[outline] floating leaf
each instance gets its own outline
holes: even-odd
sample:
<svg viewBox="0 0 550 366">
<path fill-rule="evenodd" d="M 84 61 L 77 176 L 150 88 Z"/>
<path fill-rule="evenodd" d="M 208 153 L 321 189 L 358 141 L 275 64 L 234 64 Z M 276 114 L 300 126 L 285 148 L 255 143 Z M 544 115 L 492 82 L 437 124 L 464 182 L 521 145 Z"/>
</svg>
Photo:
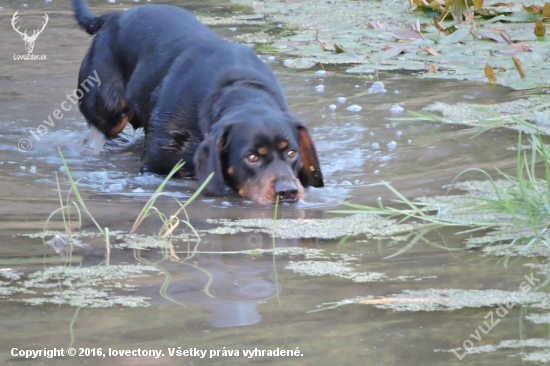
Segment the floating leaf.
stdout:
<svg viewBox="0 0 550 366">
<path fill-rule="evenodd" d="M 391 34 L 391 36 L 398 40 L 407 40 L 420 39 L 424 39 L 423 35 L 419 32 L 415 30 L 403 30 L 405 31 L 396 32 Z"/>
<path fill-rule="evenodd" d="M 492 68 L 489 64 L 486 64 L 484 71 L 485 71 L 485 74 L 491 84 L 497 81 L 497 79 Z"/>
<path fill-rule="evenodd" d="M 507 70 L 503 67 L 498 67 L 499 72 L 506 72 Z"/>
<path fill-rule="evenodd" d="M 534 22 L 538 20 L 538 16 L 531 14 L 521 11 L 523 12 L 517 12 L 512 14 L 508 16 L 504 16 L 500 17 L 501 22 L 502 21 L 513 22 Z"/>
<path fill-rule="evenodd" d="M 511 38 L 504 30 L 496 29 L 488 29 L 482 33 L 481 34 L 482 37 L 487 39 L 491 39 L 498 42 L 511 44 L 512 43 Z"/>
<path fill-rule="evenodd" d="M 283 62 L 286 67 L 291 68 L 304 69 L 312 67 L 316 64 L 312 61 L 308 59 L 302 58 L 298 59 L 288 59 Z"/>
<path fill-rule="evenodd" d="M 512 41 L 510 36 L 505 31 L 501 31 L 503 32 L 500 32 L 500 36 L 505 40 L 503 41 L 507 42 L 508 44 L 512 44 Z"/>
<path fill-rule="evenodd" d="M 519 61 L 516 57 L 512 57 L 512 59 L 517 69 L 519 74 L 520 74 L 521 78 L 525 78 L 525 75 Z"/>
<path fill-rule="evenodd" d="M 377 65 L 374 65 L 367 64 L 363 65 L 352 68 L 346 70 L 347 73 L 365 73 L 369 74 L 377 72 Z"/>
<path fill-rule="evenodd" d="M 535 23 L 534 34 L 538 37 L 544 37 L 546 32 L 545 28 L 543 24 L 540 20 L 537 20 Z"/>
<path fill-rule="evenodd" d="M 509 3 L 496 3 L 491 6 L 500 10 L 498 11 L 511 13 L 520 11 L 524 8 L 523 5 L 518 5 L 517 3 L 511 2 Z"/>
<path fill-rule="evenodd" d="M 545 3 L 545 4 L 542 11 L 542 16 L 546 18 L 550 17 L 550 3 Z"/>
<path fill-rule="evenodd" d="M 380 54 L 380 55 L 383 59 L 392 58 L 404 52 L 404 48 L 402 47 L 390 47 Z"/>
<path fill-rule="evenodd" d="M 470 32 L 471 28 L 469 27 L 463 27 L 458 29 L 454 32 L 448 36 L 442 39 L 439 43 L 444 44 L 450 44 L 460 42 L 470 35 Z"/>
<path fill-rule="evenodd" d="M 422 15 L 423 15 L 430 18 L 436 18 L 440 16 L 440 11 L 436 10 L 431 7 L 425 6 L 419 6 L 415 10 L 414 9 L 415 13 L 422 13 Z"/>
<path fill-rule="evenodd" d="M 514 44 L 516 45 L 511 45 L 506 47 L 501 50 L 500 49 L 500 53 L 507 55 L 511 55 L 525 52 L 529 52 L 532 50 L 527 46 L 519 44 Z"/>
</svg>

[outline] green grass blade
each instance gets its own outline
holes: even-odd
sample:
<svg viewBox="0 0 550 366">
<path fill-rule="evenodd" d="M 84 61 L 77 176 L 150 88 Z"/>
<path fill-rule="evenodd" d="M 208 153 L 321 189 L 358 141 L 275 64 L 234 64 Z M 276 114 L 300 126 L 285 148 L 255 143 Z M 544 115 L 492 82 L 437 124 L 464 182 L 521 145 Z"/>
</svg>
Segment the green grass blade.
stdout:
<svg viewBox="0 0 550 366">
<path fill-rule="evenodd" d="M 205 180 L 201 185 L 190 198 L 186 200 L 185 204 L 183 204 L 182 208 L 184 208 L 196 199 L 196 197 L 200 195 L 200 194 L 212 178 L 214 174 L 214 172 L 212 172 Z"/>
<path fill-rule="evenodd" d="M 541 153 L 542 153 L 545 170 L 545 174 L 547 190 L 547 194 L 550 193 L 550 165 L 548 159 L 548 149 L 542 140 L 542 136 L 538 135 L 538 139 L 540 146 Z"/>
<path fill-rule="evenodd" d="M 67 178 L 68 176 L 74 194 L 76 198 L 84 212 L 86 212 L 90 218 L 96 226 L 100 231 L 102 233 L 103 233 L 103 229 L 101 227 L 93 217 L 91 213 L 86 206 L 79 192 L 75 182 L 71 174 L 65 159 L 60 148 L 58 146 L 58 149 L 61 159 L 66 170 Z"/>
<path fill-rule="evenodd" d="M 281 301 L 279 291 L 279 287 L 277 270 L 276 265 L 276 225 L 278 213 L 279 194 L 278 196 L 277 194 L 275 204 L 273 224 L 272 235 L 273 257 L 273 266 L 275 285 L 276 291 L 276 295 L 278 302 L 280 308 L 281 306 Z"/>
<path fill-rule="evenodd" d="M 142 222 L 149 214 L 149 212 L 155 203 L 157 199 L 161 194 L 165 186 L 171 177 L 183 167 L 184 163 L 185 162 L 181 161 L 174 166 L 170 172 L 156 190 L 146 204 L 136 219 L 132 228 L 129 235 L 132 235 Z"/>
<path fill-rule="evenodd" d="M 502 115 L 500 112 L 492 110 L 488 108 L 482 107 L 475 107 L 474 110 L 486 113 L 494 117 L 502 117 Z"/>
<path fill-rule="evenodd" d="M 427 121 L 436 122 L 449 123 L 449 121 L 437 115 L 432 113 L 412 111 L 407 111 L 407 114 L 411 117 L 400 117 L 386 118 L 387 120 L 394 121 Z"/>
</svg>

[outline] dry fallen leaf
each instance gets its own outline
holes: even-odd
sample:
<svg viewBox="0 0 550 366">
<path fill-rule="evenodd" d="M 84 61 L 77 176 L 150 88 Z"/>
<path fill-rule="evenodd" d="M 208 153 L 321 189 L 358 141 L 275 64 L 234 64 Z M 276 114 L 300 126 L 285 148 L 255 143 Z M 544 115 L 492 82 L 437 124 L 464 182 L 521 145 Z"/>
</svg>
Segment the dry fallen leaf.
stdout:
<svg viewBox="0 0 550 366">
<path fill-rule="evenodd" d="M 529 13 L 535 15 L 541 14 L 542 10 L 541 6 L 535 5 L 534 4 L 529 6 L 524 7 L 524 10 Z"/>
<path fill-rule="evenodd" d="M 446 35 L 448 32 L 448 31 L 441 23 L 436 20 L 434 20 L 434 26 L 440 31 L 445 33 Z"/>
<path fill-rule="evenodd" d="M 473 5 L 474 3 L 474 9 L 478 9 L 483 7 L 483 2 L 485 1 L 481 0 L 474 0 Z"/>
<path fill-rule="evenodd" d="M 484 71 L 485 71 L 485 74 L 491 84 L 497 81 L 497 79 L 492 68 L 489 64 L 486 64 Z"/>
<path fill-rule="evenodd" d="M 506 72 L 507 70 L 503 67 L 498 67 L 499 72 Z"/>
<path fill-rule="evenodd" d="M 545 4 L 542 12 L 542 16 L 546 18 L 549 17 L 550 17 L 550 3 L 548 2 L 546 3 Z"/>
<path fill-rule="evenodd" d="M 429 73 L 436 73 L 438 72 L 436 67 L 432 64 L 426 64 L 426 71 Z"/>
<path fill-rule="evenodd" d="M 326 42 L 320 42 L 320 44 L 321 48 L 325 51 L 333 51 L 335 50 L 333 46 L 330 45 Z"/>
<path fill-rule="evenodd" d="M 518 59 L 516 57 L 512 57 L 512 59 L 518 71 L 518 72 L 522 78 L 525 78 L 525 75 L 521 66 Z"/>
<path fill-rule="evenodd" d="M 545 28 L 543 24 L 540 20 L 537 20 L 535 23 L 534 34 L 538 37 L 544 37 L 546 32 Z"/>
<path fill-rule="evenodd" d="M 420 47 L 421 49 L 430 55 L 435 56 L 439 56 L 440 54 L 436 51 L 430 47 L 428 46 L 424 46 L 426 47 Z"/>
<path fill-rule="evenodd" d="M 385 26 L 381 23 L 378 21 L 372 22 L 367 23 L 367 28 L 373 29 L 384 30 L 385 28 Z"/>
</svg>

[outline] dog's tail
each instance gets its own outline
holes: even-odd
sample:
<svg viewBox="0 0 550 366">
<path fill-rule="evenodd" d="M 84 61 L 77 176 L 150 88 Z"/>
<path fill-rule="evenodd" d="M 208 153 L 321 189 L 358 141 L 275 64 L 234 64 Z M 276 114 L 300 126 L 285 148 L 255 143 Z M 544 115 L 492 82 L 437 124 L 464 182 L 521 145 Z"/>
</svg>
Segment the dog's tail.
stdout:
<svg viewBox="0 0 550 366">
<path fill-rule="evenodd" d="M 94 15 L 89 9 L 87 5 L 85 0 L 72 0 L 73 8 L 75 15 L 75 17 L 80 27 L 88 33 L 88 34 L 93 35 L 99 31 L 104 22 L 101 18 Z"/>
</svg>

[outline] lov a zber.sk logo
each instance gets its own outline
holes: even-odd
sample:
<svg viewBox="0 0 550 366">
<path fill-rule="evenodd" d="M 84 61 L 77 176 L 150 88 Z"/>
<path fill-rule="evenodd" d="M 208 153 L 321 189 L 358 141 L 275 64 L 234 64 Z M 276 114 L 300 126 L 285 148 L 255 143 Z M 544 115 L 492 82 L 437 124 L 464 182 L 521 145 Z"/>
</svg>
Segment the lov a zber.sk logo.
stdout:
<svg viewBox="0 0 550 366">
<path fill-rule="evenodd" d="M 12 18 L 11 24 L 13 28 L 21 37 L 25 43 L 26 55 L 18 55 L 14 54 L 14 60 L 47 60 L 46 55 L 36 55 L 32 54 L 35 45 L 35 41 L 45 28 L 48 23 L 49 18 L 45 12 L 44 16 L 45 21 L 42 24 L 42 29 L 38 30 L 38 29 L 34 30 L 32 35 L 28 36 L 26 28 L 24 32 L 19 31 L 20 26 L 16 26 L 16 21 L 19 17 L 18 15 L 18 11 L 16 11 Z"/>
</svg>

